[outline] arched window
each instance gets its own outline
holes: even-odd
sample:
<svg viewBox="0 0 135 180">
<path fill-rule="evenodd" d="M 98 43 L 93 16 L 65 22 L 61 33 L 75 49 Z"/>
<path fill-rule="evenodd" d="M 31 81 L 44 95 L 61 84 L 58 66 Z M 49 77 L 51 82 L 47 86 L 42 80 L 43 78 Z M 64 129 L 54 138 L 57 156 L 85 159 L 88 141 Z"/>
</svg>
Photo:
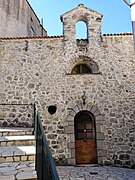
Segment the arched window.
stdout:
<svg viewBox="0 0 135 180">
<path fill-rule="evenodd" d="M 78 21 L 76 24 L 76 39 L 87 39 L 88 37 L 87 31 L 88 33 L 87 29 L 87 26 L 85 22 L 83 21 Z"/>
<path fill-rule="evenodd" d="M 90 67 L 86 64 L 79 64 L 75 66 L 72 70 L 71 74 L 88 74 L 92 73 L 92 71 Z"/>
</svg>

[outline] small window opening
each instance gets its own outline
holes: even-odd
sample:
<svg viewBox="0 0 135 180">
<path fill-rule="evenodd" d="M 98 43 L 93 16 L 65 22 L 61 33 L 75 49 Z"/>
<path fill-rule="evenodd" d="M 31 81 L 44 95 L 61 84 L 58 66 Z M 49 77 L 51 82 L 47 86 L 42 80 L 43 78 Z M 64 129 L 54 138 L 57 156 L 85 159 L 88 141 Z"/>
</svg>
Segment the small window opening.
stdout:
<svg viewBox="0 0 135 180">
<path fill-rule="evenodd" d="M 76 39 L 87 39 L 88 38 L 87 27 L 86 23 L 83 21 L 78 21 L 76 24 Z"/>
<path fill-rule="evenodd" d="M 73 69 L 71 73 L 72 74 L 88 74 L 92 73 L 92 71 L 90 67 L 88 65 L 84 64 L 78 64 L 80 65 L 76 65 Z"/>
<path fill-rule="evenodd" d="M 97 18 L 96 21 L 101 22 L 103 20 L 101 18 Z"/>
</svg>

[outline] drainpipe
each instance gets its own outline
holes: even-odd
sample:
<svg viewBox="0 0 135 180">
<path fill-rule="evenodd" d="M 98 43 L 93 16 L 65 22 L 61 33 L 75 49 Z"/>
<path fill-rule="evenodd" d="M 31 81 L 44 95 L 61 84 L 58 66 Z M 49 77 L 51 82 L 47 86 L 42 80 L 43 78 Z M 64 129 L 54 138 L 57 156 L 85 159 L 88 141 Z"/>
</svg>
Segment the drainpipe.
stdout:
<svg viewBox="0 0 135 180">
<path fill-rule="evenodd" d="M 131 13 L 132 27 L 133 31 L 134 45 L 134 51 L 135 49 L 135 0 L 131 0 L 131 7 L 130 5 L 131 9 Z"/>
<path fill-rule="evenodd" d="M 42 27 L 41 32 L 41 36 L 43 37 L 44 36 L 44 32 L 43 23 L 43 17 L 41 20 L 41 29 Z"/>
<path fill-rule="evenodd" d="M 130 7 L 131 11 L 131 15 L 132 27 L 133 36 L 134 44 L 134 51 L 135 49 L 135 0 L 130 0 L 130 4 L 128 1 L 129 0 L 122 0 Z"/>
</svg>

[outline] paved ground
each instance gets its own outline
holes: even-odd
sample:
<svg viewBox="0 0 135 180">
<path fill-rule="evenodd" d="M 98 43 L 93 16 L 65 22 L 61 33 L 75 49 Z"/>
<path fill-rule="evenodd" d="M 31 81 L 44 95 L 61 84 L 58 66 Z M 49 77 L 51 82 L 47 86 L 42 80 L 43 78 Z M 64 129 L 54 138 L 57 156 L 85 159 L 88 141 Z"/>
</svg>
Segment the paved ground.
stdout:
<svg viewBox="0 0 135 180">
<path fill-rule="evenodd" d="M 5 163 L 1 163 L 0 166 L 0 180 L 21 180 L 26 179 L 24 180 L 28 179 L 26 180 L 30 179 L 33 180 L 36 178 L 36 174 L 34 170 L 35 170 L 35 165 L 33 161 L 28 161 L 26 162 L 21 162 Z"/>
<path fill-rule="evenodd" d="M 61 180 L 135 180 L 135 169 L 130 169 L 114 167 L 106 166 L 90 165 L 86 165 L 88 166 L 65 166 L 67 167 L 62 166 L 58 166 L 57 168 L 60 179 Z M 0 180 L 21 180 L 25 179 L 29 180 L 29 179 L 33 180 L 36 179 L 36 174 L 34 170 L 34 162 L 30 161 L 28 162 L 23 162 L 5 163 L 1 163 L 0 166 Z"/>
<path fill-rule="evenodd" d="M 135 169 L 130 169 L 114 167 L 107 166 L 89 165 L 87 166 L 77 166 L 57 167 L 60 178 L 60 180 L 135 180 Z"/>
</svg>

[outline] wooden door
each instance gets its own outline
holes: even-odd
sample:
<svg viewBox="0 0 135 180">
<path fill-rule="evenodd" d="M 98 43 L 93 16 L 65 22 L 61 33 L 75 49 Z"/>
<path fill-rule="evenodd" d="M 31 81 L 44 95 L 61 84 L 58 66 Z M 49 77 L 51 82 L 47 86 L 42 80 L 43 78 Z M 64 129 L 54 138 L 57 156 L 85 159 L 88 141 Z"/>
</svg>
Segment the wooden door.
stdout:
<svg viewBox="0 0 135 180">
<path fill-rule="evenodd" d="M 75 148 L 76 154 L 76 164 L 93 164 L 97 163 L 96 142 L 95 133 L 95 127 L 94 118 L 92 114 L 90 112 L 86 111 L 80 111 L 75 117 Z"/>
</svg>

